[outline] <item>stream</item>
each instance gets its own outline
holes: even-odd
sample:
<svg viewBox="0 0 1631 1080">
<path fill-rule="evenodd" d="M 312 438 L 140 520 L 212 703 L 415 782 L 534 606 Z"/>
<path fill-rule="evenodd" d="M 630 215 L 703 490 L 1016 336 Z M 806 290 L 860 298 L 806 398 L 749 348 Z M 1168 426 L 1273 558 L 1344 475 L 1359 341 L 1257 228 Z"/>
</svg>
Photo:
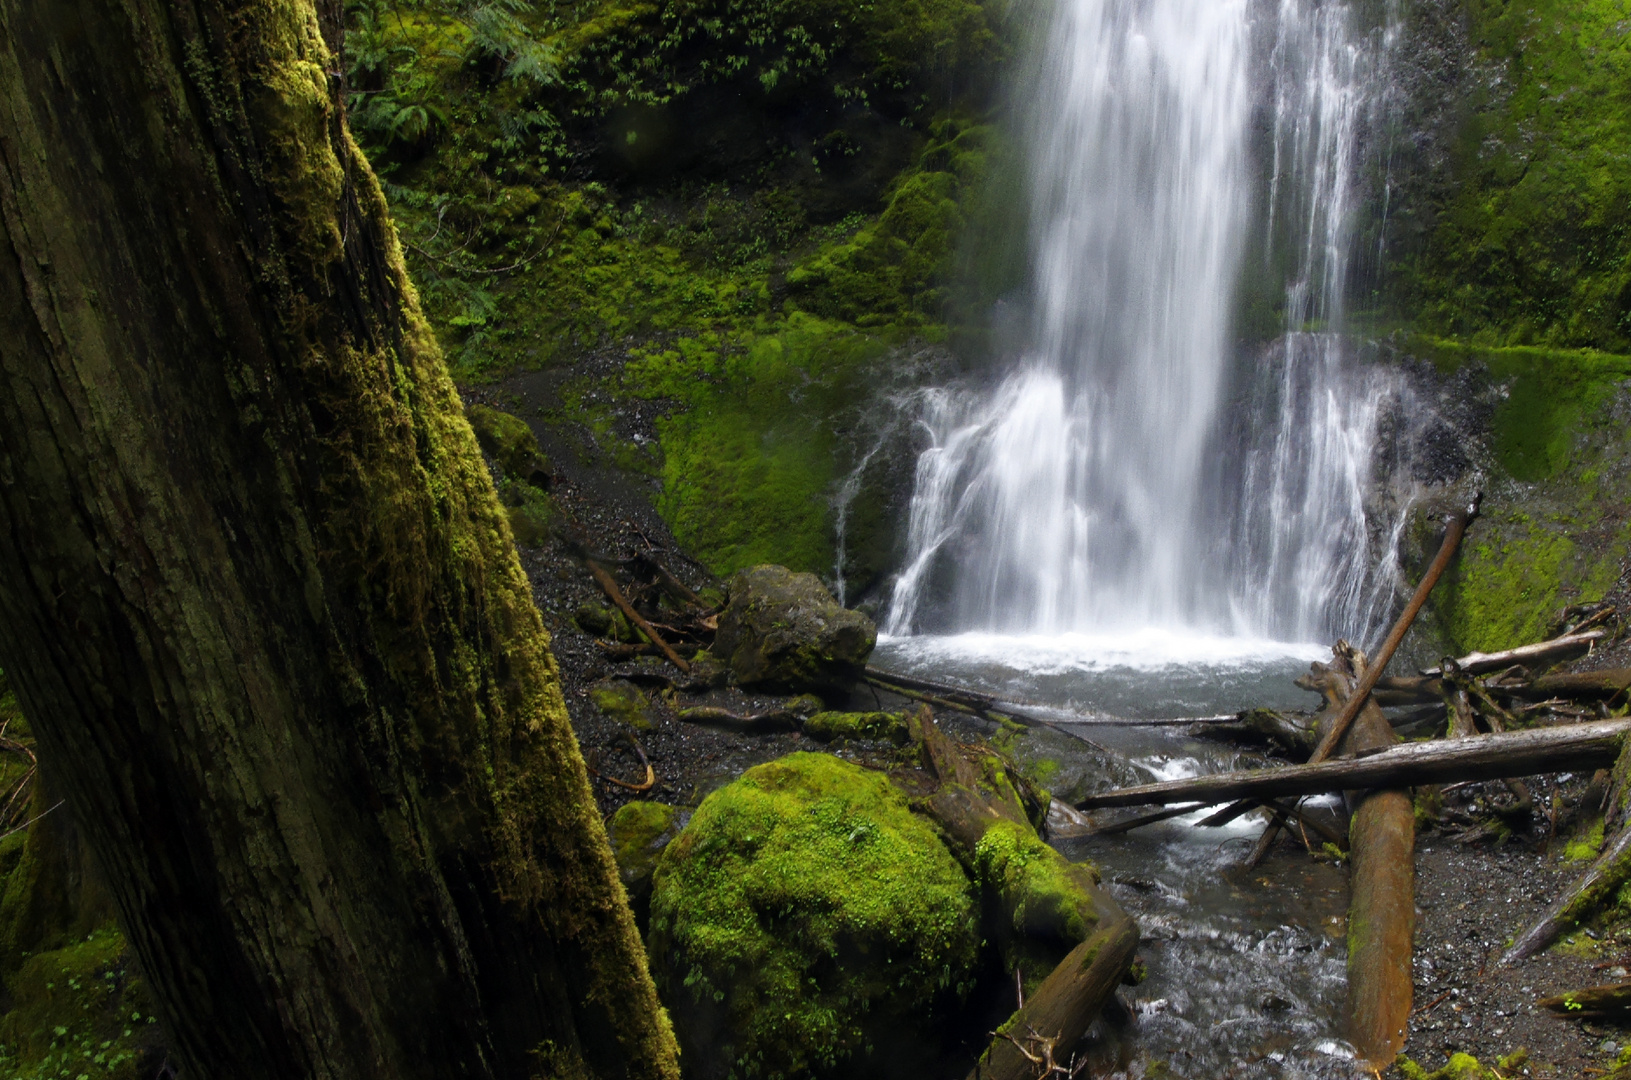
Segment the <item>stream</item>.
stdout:
<svg viewBox="0 0 1631 1080">
<path fill-rule="evenodd" d="M 1119 835 L 1055 841 L 1068 858 L 1094 861 L 1118 901 L 1139 921 L 1148 977 L 1120 994 L 1135 1012 L 1130 1028 L 1095 1027 L 1092 1075 L 1191 1077 L 1196 1080 L 1351 1077 L 1352 1051 L 1343 1039 L 1347 870 L 1279 850 L 1253 872 L 1239 866 L 1263 827 L 1254 815 L 1220 828 L 1196 828 L 1205 810 Z M 1111 635 L 1009 636 L 982 633 L 881 638 L 873 661 L 878 667 L 1033 703 L 1028 712 L 1058 721 L 1078 738 L 1036 728 L 1012 744 L 1021 761 L 1059 763 L 1050 780 L 1060 798 L 1139 780 L 1170 779 L 1237 768 L 1262 759 L 1226 744 L 1189 738 L 1182 728 L 1105 722 L 1214 714 L 1256 706 L 1306 708 L 1316 700 L 1291 682 L 1312 660 L 1330 656 L 1325 647 L 1148 630 Z"/>
</svg>

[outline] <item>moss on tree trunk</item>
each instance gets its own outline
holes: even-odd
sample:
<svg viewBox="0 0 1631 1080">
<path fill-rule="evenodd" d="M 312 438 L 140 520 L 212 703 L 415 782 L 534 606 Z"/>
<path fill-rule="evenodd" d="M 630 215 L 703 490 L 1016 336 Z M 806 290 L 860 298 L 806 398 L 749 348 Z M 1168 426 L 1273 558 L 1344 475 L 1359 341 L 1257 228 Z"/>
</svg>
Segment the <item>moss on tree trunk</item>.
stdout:
<svg viewBox="0 0 1631 1080">
<path fill-rule="evenodd" d="M 189 1072 L 237 1077 L 676 1076 L 675 1058 L 564 711 L 553 658 L 489 477 L 408 278 L 378 185 L 345 131 L 334 0 L 0 0 L 0 657 L 34 726 L 54 785 L 74 811 Z"/>
</svg>

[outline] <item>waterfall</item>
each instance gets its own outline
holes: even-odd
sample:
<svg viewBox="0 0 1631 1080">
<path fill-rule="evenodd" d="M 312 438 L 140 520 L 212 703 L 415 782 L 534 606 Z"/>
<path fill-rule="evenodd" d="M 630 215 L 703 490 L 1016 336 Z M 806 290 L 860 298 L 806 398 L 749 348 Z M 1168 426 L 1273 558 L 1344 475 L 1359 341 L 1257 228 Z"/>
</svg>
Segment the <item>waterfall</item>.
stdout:
<svg viewBox="0 0 1631 1080">
<path fill-rule="evenodd" d="M 1379 47 L 1342 0 L 1056 0 L 1041 31 L 1024 132 L 1031 205 L 1028 345 L 993 386 L 946 388 L 929 397 L 921 418 L 931 443 L 918 462 L 905 567 L 896 581 L 885 626 L 894 635 L 924 628 L 1051 634 L 1157 626 L 1303 641 L 1336 632 L 1361 636 L 1384 611 L 1389 582 L 1379 573 L 1366 497 L 1373 438 L 1394 387 L 1386 373 L 1360 365 L 1342 329 L 1358 149 L 1378 81 Z M 1244 273 L 1281 282 L 1282 335 L 1270 345 L 1242 351 L 1234 341 Z"/>
</svg>

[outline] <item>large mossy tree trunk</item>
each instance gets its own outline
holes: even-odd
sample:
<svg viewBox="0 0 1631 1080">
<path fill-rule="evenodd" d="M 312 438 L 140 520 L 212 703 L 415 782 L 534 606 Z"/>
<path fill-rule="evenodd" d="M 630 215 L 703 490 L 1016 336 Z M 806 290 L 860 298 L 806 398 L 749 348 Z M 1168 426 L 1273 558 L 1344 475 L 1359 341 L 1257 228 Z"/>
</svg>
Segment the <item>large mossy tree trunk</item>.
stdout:
<svg viewBox="0 0 1631 1080">
<path fill-rule="evenodd" d="M 74 811 L 190 1075 L 242 1077 L 676 1077 L 675 1056 L 566 718 L 548 642 L 479 452 L 407 276 L 379 187 L 344 126 L 337 0 L 128 0 L 0 0 L 0 658 L 32 719 L 53 784 Z"/>
</svg>

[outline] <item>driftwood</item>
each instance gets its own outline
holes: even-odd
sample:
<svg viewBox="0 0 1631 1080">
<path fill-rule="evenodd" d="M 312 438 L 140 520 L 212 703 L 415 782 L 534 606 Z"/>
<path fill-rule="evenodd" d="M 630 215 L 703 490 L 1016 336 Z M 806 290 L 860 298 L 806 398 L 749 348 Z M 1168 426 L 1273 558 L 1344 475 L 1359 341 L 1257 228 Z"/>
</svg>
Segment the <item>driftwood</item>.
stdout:
<svg viewBox="0 0 1631 1080">
<path fill-rule="evenodd" d="M 989 1050 L 970 1075 L 968 1080 L 1028 1080 L 1049 1074 L 1044 1070 L 1051 1065 L 1055 1075 L 1070 1075 L 1067 1063 L 1056 1057 L 1076 1044 L 1116 990 L 1133 961 L 1139 939 L 1137 924 L 1123 914 L 1119 919 L 1104 918 L 1088 939 L 1078 944 L 1038 987 L 1031 997 L 999 1030 Z"/>
<path fill-rule="evenodd" d="M 1500 962 L 1504 965 L 1516 964 L 1546 949 L 1562 934 L 1576 927 L 1601 904 L 1614 895 L 1631 874 L 1631 827 L 1622 827 L 1586 872 L 1549 906 L 1540 919 L 1524 932 L 1502 956 Z"/>
<path fill-rule="evenodd" d="M 1053 723 L 1030 715 L 1016 709 L 1013 703 L 1004 702 L 992 696 L 927 680 L 885 672 L 870 666 L 864 669 L 863 678 L 869 683 L 892 693 L 928 704 L 974 715 L 996 722 L 1003 717 L 1028 726 L 1055 727 Z"/>
<path fill-rule="evenodd" d="M 1363 1059 L 1381 1066 L 1390 1065 L 1405 1043 L 1413 996 L 1412 951 L 1414 924 L 1414 811 L 1409 793 L 1390 788 L 1348 793 L 1354 809 L 1350 819 L 1351 890 L 1348 943 L 1349 1037 Z M 1391 747 L 1397 739 L 1377 704 L 1367 701 L 1338 749 L 1355 754 Z M 1338 672 L 1330 672 L 1328 702 L 1333 709 L 1343 699 L 1346 679 Z M 1364 660 L 1356 651 L 1348 657 L 1355 675 L 1363 676 Z"/>
<path fill-rule="evenodd" d="M 1541 999 L 1536 1004 L 1568 1016 L 1625 1018 L 1631 1015 L 1631 980 L 1623 982 L 1575 990 Z"/>
<path fill-rule="evenodd" d="M 640 615 L 625 597 L 610 574 L 593 560 L 588 560 L 587 566 L 595 581 L 630 621 L 644 633 L 663 653 L 665 657 L 682 671 L 689 673 L 690 665 L 674 651 L 644 617 Z"/>
<path fill-rule="evenodd" d="M 1246 710 L 1226 719 L 1208 718 L 1192 722 L 1189 734 L 1199 737 L 1227 739 L 1236 742 L 1279 746 L 1295 759 L 1306 760 L 1318 742 L 1318 732 L 1312 716 L 1259 708 Z"/>
<path fill-rule="evenodd" d="M 1040 876 L 1067 883 L 1064 896 L 1053 890 L 1038 896 L 1032 872 L 1004 876 L 991 899 L 1006 913 L 1002 925 L 1017 925 L 1015 918 L 1024 911 L 1025 932 L 1070 941 L 1071 947 L 1019 1009 L 999 1028 L 969 1080 L 1034 1080 L 1045 1066 L 1068 1063 L 1068 1055 L 1113 994 L 1132 964 L 1139 937 L 1137 926 L 1102 888 L 1091 866 L 1072 864 L 1039 841 L 1027 858 L 1052 860 L 1052 873 Z M 917 803 L 939 823 L 948 841 L 973 859 L 982 839 L 994 829 L 1007 830 L 1010 836 L 1034 836 L 1022 778 L 1017 785 L 1004 763 L 954 743 L 940 731 L 929 708 L 922 707 L 907 720 L 925 772 L 936 781 L 934 790 Z M 1006 783 L 991 782 L 996 769 L 1008 777 Z M 1085 940 L 1073 940 L 1085 931 Z"/>
<path fill-rule="evenodd" d="M 712 706 L 697 706 L 679 710 L 675 716 L 683 722 L 717 726 L 744 733 L 775 733 L 795 730 L 802 724 L 802 717 L 788 709 L 773 709 L 759 714 L 736 714 L 724 708 Z"/>
<path fill-rule="evenodd" d="M 1484 683 L 1485 688 L 1493 694 L 1523 701 L 1545 701 L 1553 699 L 1582 700 L 1611 700 L 1631 691 L 1631 669 L 1613 669 L 1591 672 L 1547 675 L 1529 681 Z M 1385 707 L 1430 703 L 1441 698 L 1443 683 L 1437 675 L 1394 677 L 1379 680 L 1373 696 Z"/>
<path fill-rule="evenodd" d="M 1136 828 L 1166 820 L 1192 812 L 1203 807 L 1198 803 L 1186 803 L 1182 805 L 1102 824 L 1092 824 L 1083 835 L 1113 835 L 1123 833 Z"/>
<path fill-rule="evenodd" d="M 1439 550 L 1406 607 L 1362 675 L 1347 701 L 1325 732 L 1319 745 L 1311 756 L 1310 762 L 1322 762 L 1334 752 L 1360 711 L 1368 702 L 1371 691 L 1454 555 L 1468 526 L 1477 514 L 1482 493 L 1475 493 L 1469 506 L 1451 517 Z"/>
<path fill-rule="evenodd" d="M 1609 636 L 1606 630 L 1592 630 L 1493 653 L 1475 652 L 1457 659 L 1456 663 L 1464 675 L 1476 675 L 1492 673 L 1517 665 L 1531 665 L 1537 663 L 1552 663 L 1582 655 L 1588 652 L 1594 643 Z M 1424 676 L 1440 675 L 1440 668 L 1422 670 Z"/>
<path fill-rule="evenodd" d="M 1614 669 L 1592 672 L 1543 676 L 1528 683 L 1516 686 L 1498 686 L 1493 689 L 1503 694 L 1525 700 L 1545 700 L 1556 697 L 1574 699 L 1611 699 L 1625 695 L 1631 688 L 1631 669 Z"/>
<path fill-rule="evenodd" d="M 1219 774 L 1119 789 L 1087 797 L 1075 803 L 1078 809 L 1198 802 L 1209 805 L 1245 798 L 1274 798 L 1325 793 L 1346 789 L 1399 787 L 1494 779 L 1567 771 L 1591 771 L 1614 763 L 1624 735 L 1631 730 L 1631 718 L 1407 744 L 1373 754 L 1318 763 Z"/>
</svg>

